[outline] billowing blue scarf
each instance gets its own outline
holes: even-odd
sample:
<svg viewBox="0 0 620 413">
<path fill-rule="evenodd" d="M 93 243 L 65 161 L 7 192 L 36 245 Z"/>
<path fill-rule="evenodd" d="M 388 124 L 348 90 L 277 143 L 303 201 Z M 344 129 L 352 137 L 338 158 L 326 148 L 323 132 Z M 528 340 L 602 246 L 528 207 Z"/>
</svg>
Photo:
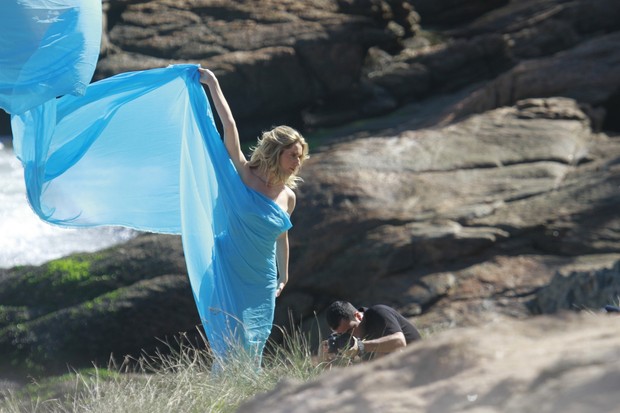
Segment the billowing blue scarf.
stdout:
<svg viewBox="0 0 620 413">
<path fill-rule="evenodd" d="M 102 28 L 102 5 L 100 0 L 2 0 L 0 4 L 0 107 L 13 114 L 22 112 L 64 94 L 82 94 L 89 83 L 95 70 L 100 48 Z"/>
</svg>

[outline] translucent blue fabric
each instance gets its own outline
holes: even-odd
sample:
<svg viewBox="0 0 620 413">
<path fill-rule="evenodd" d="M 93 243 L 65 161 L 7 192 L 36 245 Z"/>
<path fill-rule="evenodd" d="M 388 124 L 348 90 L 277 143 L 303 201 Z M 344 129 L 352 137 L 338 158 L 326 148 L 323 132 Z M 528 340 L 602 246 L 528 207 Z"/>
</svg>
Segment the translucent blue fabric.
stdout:
<svg viewBox="0 0 620 413">
<path fill-rule="evenodd" d="M 90 82 L 95 69 L 100 49 L 102 26 L 102 5 L 100 0 L 1 0 L 0 8 L 0 107 L 9 113 L 18 114 L 58 96 L 66 94 L 82 94 Z"/>
<path fill-rule="evenodd" d="M 275 259 L 275 238 L 292 226 L 288 214 L 269 198 L 245 186 L 231 161 L 215 126 L 207 97 L 200 83 L 196 65 L 177 65 L 166 68 L 122 74 L 91 84 L 82 96 L 67 95 L 47 102 L 23 114 L 12 116 L 15 152 L 24 167 L 28 199 L 32 207 L 41 218 L 53 224 L 74 227 L 120 225 L 146 231 L 181 234 L 190 281 L 199 313 L 212 348 L 218 356 L 225 358 L 233 345 L 240 345 L 259 360 L 272 326 L 277 278 Z"/>
</svg>

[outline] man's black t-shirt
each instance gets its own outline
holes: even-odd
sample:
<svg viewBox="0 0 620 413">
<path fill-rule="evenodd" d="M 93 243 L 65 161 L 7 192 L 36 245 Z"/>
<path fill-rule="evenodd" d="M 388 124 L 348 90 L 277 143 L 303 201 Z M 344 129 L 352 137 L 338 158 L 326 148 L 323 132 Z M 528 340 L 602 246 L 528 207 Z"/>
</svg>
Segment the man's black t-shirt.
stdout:
<svg viewBox="0 0 620 413">
<path fill-rule="evenodd" d="M 391 307 L 384 305 L 375 305 L 368 308 L 364 307 L 359 309 L 364 315 L 360 327 L 364 334 L 364 339 L 375 339 L 399 332 L 403 333 L 408 344 L 416 340 L 420 340 L 421 336 L 417 329 L 404 317 Z"/>
</svg>

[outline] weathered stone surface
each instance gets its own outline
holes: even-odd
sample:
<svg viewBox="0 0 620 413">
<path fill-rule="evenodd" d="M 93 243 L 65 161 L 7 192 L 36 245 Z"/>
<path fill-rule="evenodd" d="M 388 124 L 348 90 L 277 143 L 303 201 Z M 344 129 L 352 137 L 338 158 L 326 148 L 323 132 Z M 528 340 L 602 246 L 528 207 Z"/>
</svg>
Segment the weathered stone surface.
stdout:
<svg viewBox="0 0 620 413">
<path fill-rule="evenodd" d="M 608 304 L 617 304 L 620 300 L 620 260 L 606 268 L 584 271 L 575 271 L 568 274 L 560 272 L 556 273 L 549 284 L 539 290 L 532 301 L 528 303 L 532 312 L 536 314 L 544 314 L 555 313 L 562 310 L 588 310 L 602 308 Z"/>
<path fill-rule="evenodd" d="M 620 219 L 616 206 L 619 201 L 620 170 L 617 166 L 620 144 L 616 139 L 592 132 L 588 119 L 573 100 L 557 98 L 521 101 L 517 106 L 497 109 L 446 127 L 407 131 L 394 135 L 369 137 L 331 145 L 313 156 L 304 169 L 305 182 L 301 189 L 291 234 L 292 256 L 290 292 L 311 292 L 315 296 L 313 309 L 322 309 L 331 299 L 344 298 L 359 302 L 386 302 L 414 313 L 442 311 L 443 306 L 473 306 L 461 316 L 447 318 L 457 323 L 469 323 L 475 318 L 470 316 L 487 310 L 527 316 L 524 299 L 551 279 L 555 270 L 569 264 L 571 259 L 548 260 L 553 256 L 574 257 L 599 254 L 598 266 L 605 266 L 620 250 Z M 525 273 L 510 286 L 501 287 L 500 275 L 492 283 L 479 278 L 482 263 L 500 260 L 506 277 L 515 276 L 526 263 L 513 258 L 525 254 L 534 268 L 532 273 Z M 501 298 L 505 309 L 484 309 L 486 299 L 495 304 Z M 472 292 L 479 288 L 476 298 L 461 293 L 465 283 Z M 453 280 L 441 288 L 432 288 L 439 280 Z"/>
<path fill-rule="evenodd" d="M 251 124 L 253 128 L 267 127 L 276 122 L 299 123 L 301 111 L 318 101 L 357 89 L 361 70 L 368 47 L 378 45 L 387 49 L 398 49 L 403 38 L 416 30 L 417 18 L 410 6 L 404 1 L 378 1 L 366 2 L 322 0 L 300 2 L 287 0 L 263 1 L 246 0 L 233 2 L 206 0 L 180 2 L 163 0 L 128 2 L 110 0 L 107 6 L 105 48 L 97 67 L 96 79 L 122 72 L 163 66 L 173 63 L 195 62 L 217 70 L 231 106 L 241 125 Z M 269 114 L 273 121 L 262 123 L 260 118 Z"/>
<path fill-rule="evenodd" d="M 394 96 L 404 102 L 416 99 L 423 99 L 431 93 L 453 91 L 485 79 L 492 79 L 513 65 L 513 61 L 509 56 L 509 49 L 508 45 L 501 35 L 492 34 L 477 37 L 470 39 L 444 43 L 419 49 L 405 49 L 395 57 L 382 62 L 376 68 L 371 66 L 366 68 L 368 81 L 384 88 Z"/>
<path fill-rule="evenodd" d="M 411 0 L 413 7 L 420 15 L 422 24 L 427 25 L 448 25 L 461 24 L 480 16 L 494 9 L 509 4 L 508 0 L 475 1 L 467 0 Z"/>
<path fill-rule="evenodd" d="M 610 33 L 620 29 L 620 8 L 615 0 L 574 1 L 568 2 L 560 0 L 527 0 L 516 2 L 510 2 L 480 17 L 467 25 L 461 26 L 449 31 L 451 36 L 467 38 L 485 33 L 502 33 L 510 43 L 512 53 L 519 58 L 530 58 L 553 54 L 572 47 L 594 35 Z"/>
<path fill-rule="evenodd" d="M 596 35 L 615 32 L 620 28 L 620 8 L 614 0 L 564 2 L 560 0 L 513 2 L 465 2 L 458 0 L 431 2 L 420 0 L 416 2 L 368 0 L 317 0 L 310 2 L 277 1 L 261 2 L 250 1 L 226 2 L 205 0 L 183 3 L 151 0 L 133 2 L 111 1 L 107 5 L 105 47 L 97 68 L 96 79 L 121 72 L 163 66 L 171 63 L 192 61 L 217 69 L 232 107 L 249 139 L 257 135 L 259 129 L 283 122 L 305 127 L 332 126 L 371 115 L 383 114 L 411 101 L 426 99 L 437 94 L 461 90 L 508 72 L 489 86 L 484 87 L 456 109 L 474 113 L 514 103 L 518 100 L 536 96 L 568 96 L 592 104 L 592 96 L 580 96 L 583 91 L 601 90 L 600 84 L 616 84 L 615 79 L 597 75 L 618 63 L 596 50 L 569 62 L 553 53 L 573 48 Z M 424 43 L 425 34 L 420 32 L 416 10 L 430 22 L 453 22 L 429 43 Z M 546 66 L 535 70 L 528 61 L 509 72 L 521 59 L 548 56 Z M 535 79 L 522 76 L 523 71 L 537 74 Z M 616 88 L 610 86 L 604 93 L 609 97 Z M 612 40 L 613 55 L 617 54 L 617 41 Z M 584 69 L 594 73 L 590 76 L 581 76 Z M 585 80 L 595 87 L 581 87 Z M 438 108 L 451 112 L 456 108 Z"/>
<path fill-rule="evenodd" d="M 559 317 L 542 317 L 523 322 L 499 318 L 481 327 L 445 331 L 409 347 L 403 352 L 368 363 L 328 372 L 313 382 L 301 384 L 285 380 L 273 391 L 257 397 L 239 408 L 240 413 L 261 413 L 266 412 L 307 413 L 333 411 L 375 413 L 451 413 L 462 412 L 491 413 L 554 412 L 581 413 L 592 411 L 603 413 L 615 412 L 620 401 L 617 384 L 620 379 L 620 337 L 617 333 L 620 318 L 616 316 L 594 315 Z"/>
<path fill-rule="evenodd" d="M 584 105 L 588 105 L 593 108 L 600 107 L 613 113 L 617 112 L 617 103 L 611 100 L 620 88 L 620 75 L 616 69 L 620 63 L 620 32 L 595 38 L 567 51 L 549 57 L 524 61 L 509 71 L 477 89 L 456 105 L 451 113 L 451 118 L 482 112 L 496 107 L 513 105 L 516 101 L 533 96 L 541 97 L 562 96 L 572 98 Z M 593 61 L 597 62 L 594 66 Z"/>
</svg>

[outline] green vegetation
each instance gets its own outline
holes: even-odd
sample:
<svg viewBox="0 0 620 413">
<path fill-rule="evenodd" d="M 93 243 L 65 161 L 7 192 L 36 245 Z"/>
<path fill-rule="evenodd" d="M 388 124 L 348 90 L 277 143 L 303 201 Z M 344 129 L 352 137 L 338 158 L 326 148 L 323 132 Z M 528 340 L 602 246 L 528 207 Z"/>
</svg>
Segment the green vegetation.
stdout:
<svg viewBox="0 0 620 413">
<path fill-rule="evenodd" d="M 66 258 L 53 261 L 50 262 L 47 267 L 48 273 L 54 275 L 59 274 L 61 275 L 54 280 L 54 285 L 56 286 L 69 283 L 76 283 L 88 279 L 90 268 L 90 262 L 78 260 L 71 258 Z"/>
<path fill-rule="evenodd" d="M 91 263 L 84 255 L 75 254 L 75 256 L 54 260 L 49 262 L 45 265 L 40 267 L 24 267 L 20 269 L 16 268 L 13 269 L 14 272 L 22 272 L 21 276 L 25 279 L 28 284 L 37 285 L 43 282 L 49 282 L 54 286 L 58 286 L 69 283 L 76 283 L 89 279 Z"/>
<path fill-rule="evenodd" d="M 127 360 L 120 366 L 111 366 L 107 369 L 91 369 L 32 384 L 17 392 L 0 392 L 0 413 L 45 412 L 132 413 L 183 412 L 233 412 L 245 401 L 257 394 L 272 390 L 281 379 L 286 378 L 302 381 L 308 381 L 318 376 L 323 370 L 323 366 L 312 359 L 307 338 L 298 332 L 285 335 L 285 343 L 265 355 L 262 370 L 257 369 L 244 351 L 236 352 L 216 373 L 212 372 L 212 355 L 207 351 L 188 344 L 186 340 L 180 340 L 169 353 L 143 357 L 138 360 Z"/>
<path fill-rule="evenodd" d="M 3 282 L 3 291 L 0 295 L 2 299 L 3 303 L 11 303 L 14 305 L 23 305 L 30 302 L 33 297 L 38 298 L 38 294 L 40 295 L 41 290 L 48 292 L 55 289 L 63 284 L 63 279 L 67 276 L 67 281 L 72 278 L 84 279 L 86 271 L 90 264 L 86 263 L 82 263 L 74 259 L 60 259 L 62 260 L 52 261 L 40 267 L 25 267 L 20 270 L 13 269 L 12 277 Z M 70 271 L 66 276 L 64 270 Z"/>
<path fill-rule="evenodd" d="M 12 268 L 11 276 L 3 281 L 0 293 L 0 301 L 3 305 L 0 309 L 0 326 L 4 319 L 17 318 L 16 309 L 22 308 L 30 310 L 21 313 L 35 317 L 86 301 L 117 287 L 119 283 L 110 275 L 93 273 L 92 269 L 95 257 L 84 254 L 76 254 L 72 256 L 52 261 L 39 267 L 32 267 Z"/>
</svg>

